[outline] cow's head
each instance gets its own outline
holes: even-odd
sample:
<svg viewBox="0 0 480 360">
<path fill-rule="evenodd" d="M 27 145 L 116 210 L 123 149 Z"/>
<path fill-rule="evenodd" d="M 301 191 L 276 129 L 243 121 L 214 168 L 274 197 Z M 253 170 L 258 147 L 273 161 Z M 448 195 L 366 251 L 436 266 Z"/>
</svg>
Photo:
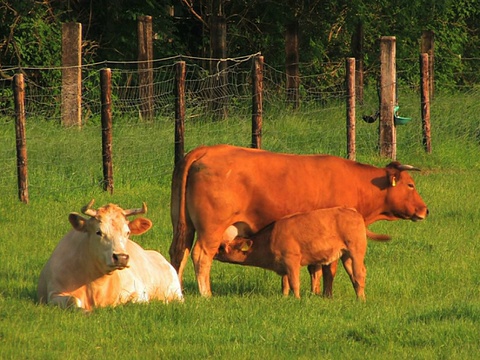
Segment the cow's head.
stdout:
<svg viewBox="0 0 480 360">
<path fill-rule="evenodd" d="M 254 241 L 240 237 L 236 237 L 236 238 L 230 241 L 224 242 L 221 244 L 214 259 L 224 262 L 235 263 L 245 263 L 250 254 L 253 250 L 252 246 Z"/>
<path fill-rule="evenodd" d="M 405 219 L 409 219 L 413 221 L 424 220 L 428 214 L 428 210 L 426 205 L 416 190 L 414 180 L 407 171 L 421 171 L 419 169 L 409 165 L 403 165 L 396 161 L 394 161 L 386 166 L 386 170 L 387 194 L 386 198 L 387 216 L 390 216 L 392 220 L 396 218 Z"/>
<path fill-rule="evenodd" d="M 102 207 L 97 210 L 91 208 L 94 200 L 82 208 L 82 213 L 91 217 L 87 219 L 76 213 L 69 214 L 69 221 L 75 230 L 88 234 L 87 235 L 89 251 L 95 262 L 102 272 L 109 273 L 117 269 L 122 269 L 128 266 L 129 256 L 127 249 L 127 243 L 131 234 L 138 235 L 147 231 L 152 227 L 152 222 L 145 218 L 139 217 L 130 222 L 126 217 L 137 214 L 144 214 L 147 210 L 145 202 L 141 209 L 134 209 L 124 210 L 118 206 L 113 204 L 109 204 Z"/>
</svg>

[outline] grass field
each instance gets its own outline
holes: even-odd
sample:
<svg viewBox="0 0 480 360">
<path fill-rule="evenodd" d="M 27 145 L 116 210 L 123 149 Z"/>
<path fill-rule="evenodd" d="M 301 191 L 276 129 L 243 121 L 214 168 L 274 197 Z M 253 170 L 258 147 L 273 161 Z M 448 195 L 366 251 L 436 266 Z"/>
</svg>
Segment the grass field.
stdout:
<svg viewBox="0 0 480 360">
<path fill-rule="evenodd" d="M 16 193 L 14 124 L 7 122 L 0 126 L 2 173 L 0 177 L 1 202 L 0 221 L 0 359 L 207 359 L 429 359 L 477 359 L 480 354 L 480 236 L 478 231 L 480 215 L 478 184 L 480 172 L 479 152 L 480 114 L 477 96 L 452 95 L 437 98 L 432 108 L 433 154 L 423 153 L 418 117 L 412 124 L 398 128 L 398 160 L 423 168 L 422 172 L 413 174 L 419 191 L 431 211 L 426 222 L 380 222 L 370 226 L 373 231 L 391 234 L 394 239 L 388 243 L 370 242 L 366 260 L 367 272 L 366 303 L 358 303 L 346 273 L 340 268 L 334 286 L 334 299 L 326 299 L 310 294 L 306 268 L 302 272 L 302 299 L 281 296 L 279 276 L 270 271 L 215 262 L 211 274 L 214 297 L 206 299 L 199 297 L 191 261 L 187 268 L 184 280 L 185 304 L 136 304 L 96 310 L 89 315 L 37 305 L 36 287 L 40 271 L 59 240 L 70 228 L 67 218 L 69 212 L 77 211 L 93 197 L 98 206 L 111 202 L 127 207 L 137 207 L 145 200 L 149 208 L 147 215 L 154 223 L 153 230 L 133 239 L 146 248 L 153 248 L 167 256 L 172 232 L 169 217 L 170 184 L 173 154 L 173 130 L 170 124 L 118 123 L 114 129 L 115 192 L 111 195 L 101 190 L 101 158 L 98 126 L 92 124 L 81 130 L 63 129 L 49 122 L 28 122 L 30 204 L 19 203 Z M 345 156 L 344 109 L 340 107 L 320 114 L 323 121 L 288 115 L 265 119 L 263 147 L 270 150 L 303 153 L 325 152 Z M 190 123 L 187 127 L 187 150 L 201 143 L 228 143 L 249 146 L 249 121 L 229 121 L 221 124 Z M 360 161 L 384 166 L 389 161 L 376 155 L 376 125 L 368 125 L 360 121 L 357 128 L 358 157 Z M 406 104 L 403 114 L 414 113 Z"/>
</svg>

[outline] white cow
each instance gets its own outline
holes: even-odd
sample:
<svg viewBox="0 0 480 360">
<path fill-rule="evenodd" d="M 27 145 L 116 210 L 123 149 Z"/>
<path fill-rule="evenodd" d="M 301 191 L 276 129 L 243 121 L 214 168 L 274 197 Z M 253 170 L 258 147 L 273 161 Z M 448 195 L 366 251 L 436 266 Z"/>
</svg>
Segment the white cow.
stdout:
<svg viewBox="0 0 480 360">
<path fill-rule="evenodd" d="M 38 302 L 57 305 L 63 308 L 76 307 L 89 311 L 96 307 L 113 306 L 129 302 L 147 302 L 154 299 L 166 302 L 173 300 L 184 301 L 177 273 L 167 260 L 158 252 L 144 249 L 129 239 L 130 234 L 139 235 L 149 230 L 152 225 L 151 221 L 143 217 L 139 217 L 131 221 L 126 220 L 128 216 L 145 213 L 147 209 L 144 202 L 142 209 L 124 210 L 115 204 L 109 204 L 96 210 L 91 208 L 94 200 L 82 208 L 82 212 L 91 217 L 87 219 L 76 213 L 69 213 L 69 221 L 73 228 L 59 243 L 41 272 L 38 287 Z"/>
</svg>

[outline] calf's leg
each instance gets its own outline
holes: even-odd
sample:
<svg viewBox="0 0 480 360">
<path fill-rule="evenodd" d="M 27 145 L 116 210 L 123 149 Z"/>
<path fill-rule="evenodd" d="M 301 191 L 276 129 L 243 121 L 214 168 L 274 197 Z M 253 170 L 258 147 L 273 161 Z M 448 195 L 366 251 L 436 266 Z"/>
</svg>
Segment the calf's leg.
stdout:
<svg viewBox="0 0 480 360">
<path fill-rule="evenodd" d="M 323 288 L 323 296 L 329 298 L 333 297 L 333 282 L 337 271 L 338 262 L 337 260 L 328 265 L 322 265 L 323 281 L 324 281 Z"/>
</svg>

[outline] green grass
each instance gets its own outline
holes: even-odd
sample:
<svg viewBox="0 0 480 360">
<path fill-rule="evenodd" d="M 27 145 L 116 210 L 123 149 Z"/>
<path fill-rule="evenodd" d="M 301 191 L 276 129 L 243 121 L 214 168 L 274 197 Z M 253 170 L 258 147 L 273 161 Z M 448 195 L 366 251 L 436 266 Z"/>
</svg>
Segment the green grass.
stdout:
<svg viewBox="0 0 480 360">
<path fill-rule="evenodd" d="M 63 129 L 52 123 L 30 120 L 27 127 L 29 166 L 30 204 L 18 202 L 16 188 L 14 127 L 12 122 L 0 123 L 2 173 L 0 179 L 0 359 L 108 359 L 139 358 L 172 359 L 313 359 L 476 359 L 480 351 L 480 237 L 478 229 L 480 211 L 477 187 L 480 171 L 478 134 L 480 121 L 478 97 L 465 94 L 436 99 L 432 108 L 433 153 L 428 155 L 422 149 L 417 100 L 403 96 L 402 115 L 414 117 L 411 124 L 398 128 L 398 160 L 423 168 L 422 172 L 413 174 L 419 191 L 429 206 L 431 214 L 425 222 L 381 222 L 371 225 L 373 231 L 392 234 L 393 240 L 388 243 L 370 242 L 366 260 L 367 271 L 366 304 L 358 303 L 346 274 L 340 267 L 334 286 L 334 300 L 325 299 L 310 294 L 306 269 L 302 271 L 301 300 L 281 297 L 279 276 L 266 270 L 214 262 L 211 275 L 214 298 L 206 299 L 199 297 L 191 262 L 187 266 L 184 280 L 185 304 L 131 304 L 114 308 L 98 309 L 89 315 L 37 305 L 36 287 L 40 271 L 58 241 L 70 228 L 67 218 L 69 212 L 77 211 L 93 197 L 98 205 L 113 202 L 125 207 L 137 207 L 145 200 L 150 208 L 147 215 L 154 223 L 152 230 L 134 239 L 144 247 L 156 249 L 167 256 L 172 232 L 169 217 L 169 202 L 173 152 L 173 128 L 167 121 L 151 124 L 124 121 L 114 126 L 114 173 L 115 189 L 112 195 L 101 190 L 101 139 L 99 126 L 91 123 L 82 130 Z M 344 108 L 340 106 L 305 115 L 303 111 L 294 116 L 282 112 L 264 119 L 263 148 L 296 153 L 327 152 L 345 156 Z M 201 144 L 228 143 L 249 146 L 250 119 L 234 119 L 213 124 L 197 121 L 187 122 L 186 150 Z M 357 125 L 357 159 L 384 166 L 389 160 L 378 157 L 376 148 L 377 124 L 369 125 L 360 120 Z"/>
</svg>

